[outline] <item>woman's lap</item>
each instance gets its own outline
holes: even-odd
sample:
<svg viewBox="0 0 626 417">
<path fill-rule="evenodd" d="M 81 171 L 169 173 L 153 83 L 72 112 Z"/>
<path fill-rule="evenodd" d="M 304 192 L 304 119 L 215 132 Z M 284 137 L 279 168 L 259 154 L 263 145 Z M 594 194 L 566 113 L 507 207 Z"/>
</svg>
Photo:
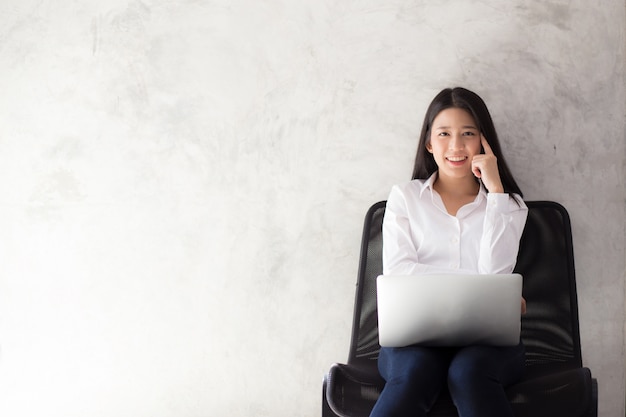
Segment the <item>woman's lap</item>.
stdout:
<svg viewBox="0 0 626 417">
<path fill-rule="evenodd" d="M 504 387 L 520 379 L 524 368 L 524 349 L 521 345 L 509 347 L 473 346 L 458 348 L 448 348 L 413 346 L 401 348 L 382 348 L 379 357 L 379 371 L 387 383 L 372 415 L 424 415 L 436 400 L 439 393 L 446 384 L 457 407 L 466 415 L 478 415 L 486 413 L 484 406 L 476 406 L 475 402 L 483 402 L 502 413 L 503 408 L 510 407 L 504 393 Z"/>
</svg>

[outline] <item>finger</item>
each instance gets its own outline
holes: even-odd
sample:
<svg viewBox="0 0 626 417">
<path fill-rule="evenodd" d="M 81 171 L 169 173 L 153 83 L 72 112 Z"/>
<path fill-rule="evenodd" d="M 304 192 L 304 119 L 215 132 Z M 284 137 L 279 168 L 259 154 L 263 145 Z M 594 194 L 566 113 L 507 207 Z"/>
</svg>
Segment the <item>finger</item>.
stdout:
<svg viewBox="0 0 626 417">
<path fill-rule="evenodd" d="M 493 154 L 493 152 L 488 142 L 483 134 L 481 134 L 481 144 L 483 147 L 485 154 Z"/>
<path fill-rule="evenodd" d="M 472 162 L 472 171 L 474 175 L 478 178 L 481 178 L 482 175 L 480 166 L 475 159 Z"/>
</svg>

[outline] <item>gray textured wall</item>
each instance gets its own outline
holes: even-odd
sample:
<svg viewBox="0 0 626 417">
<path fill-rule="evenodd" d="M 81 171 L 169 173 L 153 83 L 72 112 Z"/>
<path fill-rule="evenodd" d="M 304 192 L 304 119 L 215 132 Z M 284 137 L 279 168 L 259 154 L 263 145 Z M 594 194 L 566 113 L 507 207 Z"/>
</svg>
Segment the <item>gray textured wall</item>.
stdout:
<svg viewBox="0 0 626 417">
<path fill-rule="evenodd" d="M 319 416 L 321 379 L 331 362 L 346 360 L 362 216 L 371 203 L 385 198 L 392 184 L 408 179 L 420 124 L 428 101 L 444 86 L 463 85 L 480 93 L 490 106 L 510 163 L 528 199 L 548 199 L 564 203 L 572 216 L 578 279 L 584 360 L 599 380 L 601 417 L 624 416 L 625 145 L 624 50 L 625 17 L 623 1 L 432 0 L 412 1 L 148 0 L 78 1 L 0 1 L 0 414 L 13 417 Z"/>
</svg>

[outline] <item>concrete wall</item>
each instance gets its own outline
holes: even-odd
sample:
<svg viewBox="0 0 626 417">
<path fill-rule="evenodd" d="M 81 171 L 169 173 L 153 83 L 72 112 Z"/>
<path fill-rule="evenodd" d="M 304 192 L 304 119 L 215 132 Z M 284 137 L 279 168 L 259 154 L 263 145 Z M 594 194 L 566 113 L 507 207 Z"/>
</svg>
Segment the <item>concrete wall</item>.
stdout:
<svg viewBox="0 0 626 417">
<path fill-rule="evenodd" d="M 385 198 L 392 184 L 408 180 L 422 116 L 429 101 L 444 86 L 463 85 L 480 93 L 490 106 L 511 166 L 528 199 L 550 199 L 566 205 L 573 220 L 584 360 L 599 380 L 601 417 L 624 416 L 625 179 L 624 1 L 430 0 L 415 1 L 257 0 L 23 0 L 0 2 L 0 414 L 9 417 L 317 416 L 320 412 L 321 380 L 331 362 L 346 360 L 362 217 L 371 203 Z"/>
</svg>

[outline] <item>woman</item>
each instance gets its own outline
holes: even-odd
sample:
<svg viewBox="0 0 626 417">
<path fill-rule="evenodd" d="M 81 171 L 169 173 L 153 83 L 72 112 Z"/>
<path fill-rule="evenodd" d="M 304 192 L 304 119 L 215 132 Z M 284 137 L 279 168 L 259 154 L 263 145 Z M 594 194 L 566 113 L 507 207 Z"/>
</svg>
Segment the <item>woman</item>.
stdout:
<svg viewBox="0 0 626 417">
<path fill-rule="evenodd" d="M 527 213 L 521 192 L 504 160 L 494 125 L 485 103 L 477 94 L 462 88 L 442 90 L 428 107 L 419 141 L 412 181 L 392 188 L 387 204 L 383 226 L 383 273 L 387 275 L 417 275 L 425 273 L 511 273 L 514 268 Z M 457 348 L 412 346 L 401 348 L 381 348 L 378 365 L 386 385 L 372 412 L 371 417 L 412 416 L 425 416 L 446 384 L 460 417 L 505 417 L 513 414 L 503 388 L 520 379 L 524 368 L 524 348 L 521 343 L 515 347 L 471 346 Z M 521 313 L 525 313 L 525 301 L 521 299 Z"/>
</svg>

